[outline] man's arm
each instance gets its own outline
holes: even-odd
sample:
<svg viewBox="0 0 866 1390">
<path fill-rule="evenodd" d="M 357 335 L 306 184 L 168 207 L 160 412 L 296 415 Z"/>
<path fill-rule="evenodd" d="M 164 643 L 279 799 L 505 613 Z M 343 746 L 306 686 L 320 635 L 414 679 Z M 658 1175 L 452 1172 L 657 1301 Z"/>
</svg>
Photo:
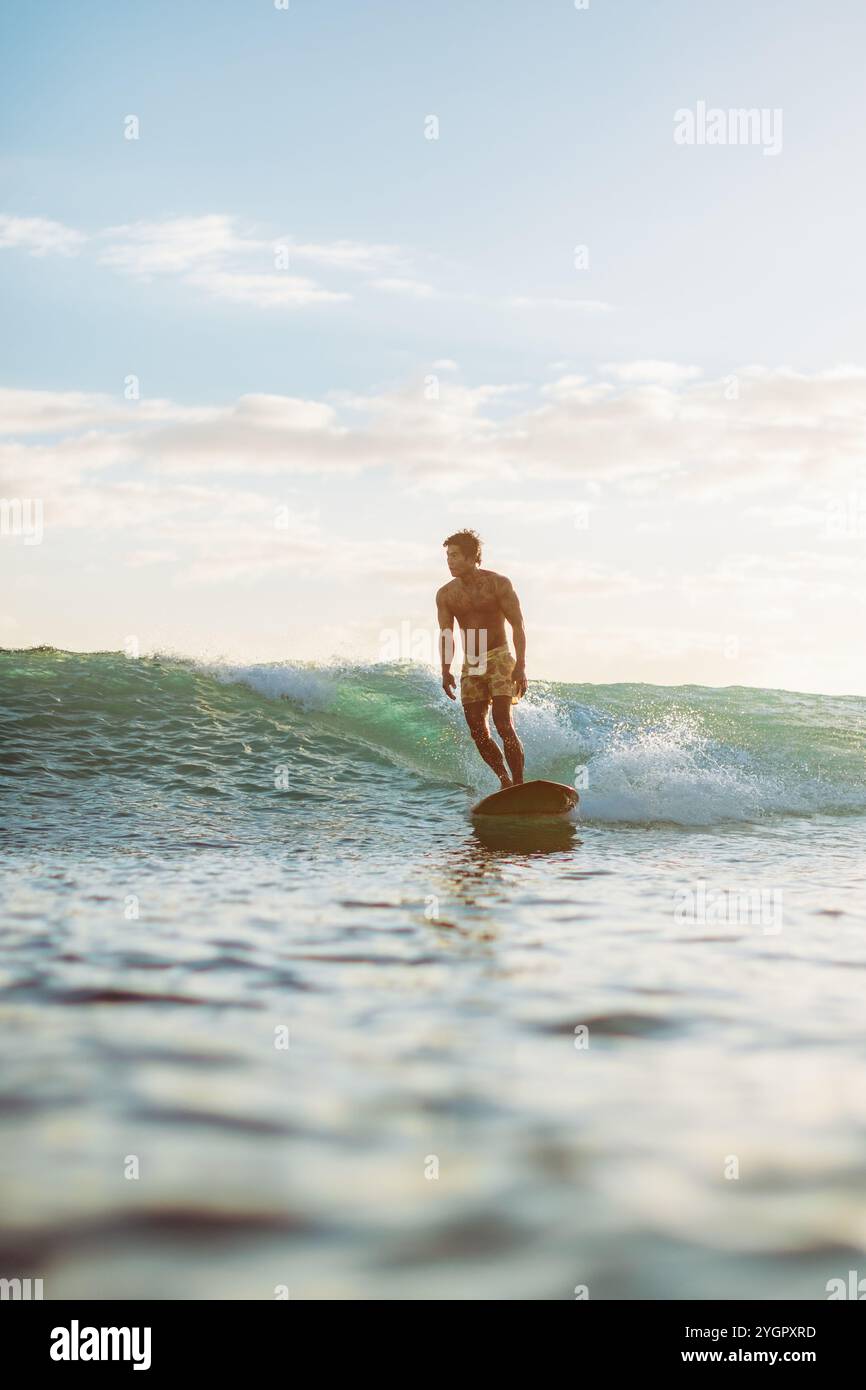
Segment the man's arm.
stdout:
<svg viewBox="0 0 866 1390">
<path fill-rule="evenodd" d="M 444 588 L 437 592 L 436 598 L 439 635 L 438 644 L 441 663 L 443 689 L 450 699 L 455 700 L 455 678 L 451 671 L 451 664 L 454 654 L 454 615 L 450 608 Z"/>
<path fill-rule="evenodd" d="M 500 580 L 499 589 L 500 606 L 506 619 L 511 624 L 516 658 L 513 679 L 519 695 L 526 695 L 527 683 L 525 666 L 526 638 L 522 613 L 519 601 L 510 580 L 503 576 Z"/>
</svg>

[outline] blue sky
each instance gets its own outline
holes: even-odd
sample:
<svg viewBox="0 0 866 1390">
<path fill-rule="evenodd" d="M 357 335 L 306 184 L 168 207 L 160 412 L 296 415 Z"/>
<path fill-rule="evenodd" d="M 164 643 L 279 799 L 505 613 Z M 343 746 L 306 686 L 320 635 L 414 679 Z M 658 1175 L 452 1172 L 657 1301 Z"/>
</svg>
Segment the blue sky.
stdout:
<svg viewBox="0 0 866 1390">
<path fill-rule="evenodd" d="M 86 3 L 3 14 L 0 274 L 7 330 L 0 340 L 0 387 L 6 394 L 4 497 L 45 496 L 45 542 L 0 547 L 14 589 L 0 641 L 117 647 L 130 630 L 144 643 L 275 658 L 343 653 L 374 660 L 383 624 L 428 621 L 443 531 L 475 523 L 489 541 L 488 560 L 528 592 L 542 673 L 588 679 L 697 680 L 862 690 L 866 672 L 847 635 L 862 621 L 859 520 L 833 532 L 827 511 L 859 514 L 863 410 L 864 212 L 860 191 L 865 13 L 859 5 L 653 3 L 527 4 L 267 3 Z M 783 148 L 678 146 L 672 138 L 674 111 L 699 103 L 782 111 Z M 804 602 L 824 631 L 817 659 L 796 642 Z M 291 508 L 291 525 L 256 558 L 257 540 L 278 506 Z M 130 373 L 141 385 L 137 407 L 122 400 Z M 733 411 L 718 410 L 729 380 L 737 381 Z M 274 271 L 274 247 L 287 247 L 289 271 Z M 141 123 L 137 141 L 123 138 L 129 114 Z M 588 246 L 589 268 L 574 267 L 575 246 Z M 439 139 L 424 138 L 429 115 L 439 119 Z"/>
</svg>

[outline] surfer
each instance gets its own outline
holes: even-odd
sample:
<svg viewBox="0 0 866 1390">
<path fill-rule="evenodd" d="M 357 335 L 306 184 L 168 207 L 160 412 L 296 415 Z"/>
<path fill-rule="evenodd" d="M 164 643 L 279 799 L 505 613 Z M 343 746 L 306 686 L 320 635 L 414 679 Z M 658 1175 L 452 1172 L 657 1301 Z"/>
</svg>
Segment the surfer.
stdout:
<svg viewBox="0 0 866 1390">
<path fill-rule="evenodd" d="M 461 673 L 460 696 L 469 731 L 483 760 L 489 765 L 505 788 L 523 783 L 524 751 L 512 721 L 512 705 L 526 693 L 525 652 L 526 640 L 520 604 L 509 578 L 480 567 L 482 542 L 474 530 L 462 530 L 443 541 L 452 578 L 436 594 L 443 690 L 452 700 L 456 698 L 451 664 L 454 654 L 454 620 L 458 621 L 463 643 L 464 661 Z M 503 743 L 505 758 L 490 734 L 488 720 L 491 703 L 495 728 Z M 512 656 L 506 639 L 505 621 L 511 625 L 516 656 Z"/>
</svg>

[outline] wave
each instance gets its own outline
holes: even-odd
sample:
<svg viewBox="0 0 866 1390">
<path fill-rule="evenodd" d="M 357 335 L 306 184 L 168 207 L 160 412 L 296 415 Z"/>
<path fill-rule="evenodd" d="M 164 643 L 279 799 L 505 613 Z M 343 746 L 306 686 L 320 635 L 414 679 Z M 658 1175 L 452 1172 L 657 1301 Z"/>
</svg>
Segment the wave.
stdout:
<svg viewBox="0 0 866 1390">
<path fill-rule="evenodd" d="M 471 745 L 459 707 L 446 700 L 434 671 L 420 666 L 281 663 L 242 665 L 158 655 L 134 660 L 117 653 L 80 654 L 39 648 L 0 652 L 0 713 L 4 729 L 2 772 L 8 777 L 33 777 L 34 769 L 56 784 L 135 774 L 144 785 L 156 781 L 193 797 L 255 795 L 263 783 L 252 770 L 257 759 L 270 767 L 277 755 L 285 760 L 293 796 L 339 795 L 347 759 L 378 787 L 396 770 L 442 787 L 491 790 L 491 777 Z M 781 815 L 832 815 L 866 812 L 866 699 L 745 688 L 659 687 L 641 684 L 597 685 L 534 682 L 515 716 L 527 752 L 527 775 L 575 783 L 581 792 L 581 818 L 598 823 L 709 825 Z"/>
</svg>

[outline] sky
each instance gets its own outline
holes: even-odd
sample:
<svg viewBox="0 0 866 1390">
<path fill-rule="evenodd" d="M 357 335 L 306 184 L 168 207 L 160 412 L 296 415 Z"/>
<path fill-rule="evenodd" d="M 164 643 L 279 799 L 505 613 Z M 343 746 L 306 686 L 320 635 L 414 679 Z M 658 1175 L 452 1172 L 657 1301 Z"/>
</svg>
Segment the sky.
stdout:
<svg viewBox="0 0 866 1390">
<path fill-rule="evenodd" d="M 699 6 L 686 0 L 408 4 L 254 0 L 81 0 L 74 6 L 5 7 L 0 24 L 0 593 L 0 645 L 170 652 L 236 661 L 433 659 L 436 589 L 447 580 L 442 539 L 464 525 L 481 532 L 485 565 L 510 576 L 525 609 L 528 679 L 762 686 L 866 695 L 866 356 L 866 208 L 861 192 L 865 10 L 852 0 Z"/>
</svg>

